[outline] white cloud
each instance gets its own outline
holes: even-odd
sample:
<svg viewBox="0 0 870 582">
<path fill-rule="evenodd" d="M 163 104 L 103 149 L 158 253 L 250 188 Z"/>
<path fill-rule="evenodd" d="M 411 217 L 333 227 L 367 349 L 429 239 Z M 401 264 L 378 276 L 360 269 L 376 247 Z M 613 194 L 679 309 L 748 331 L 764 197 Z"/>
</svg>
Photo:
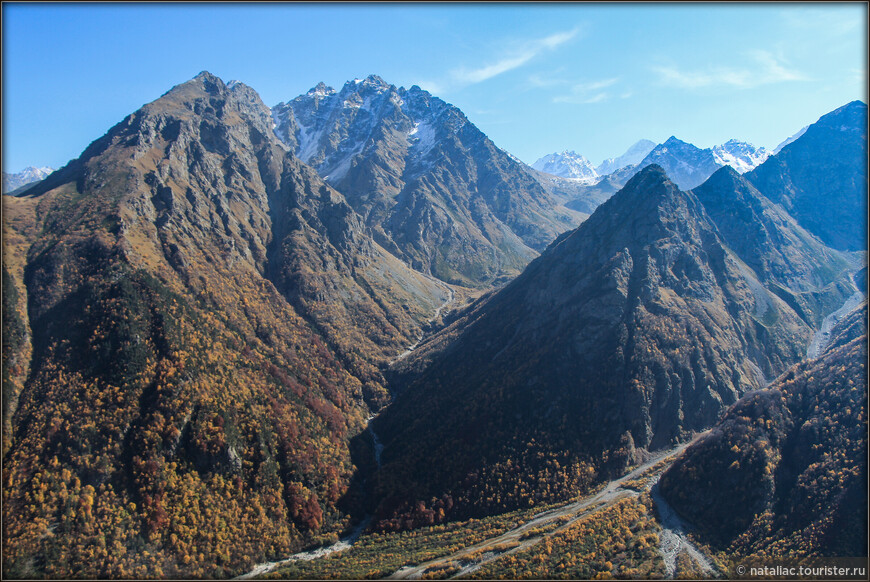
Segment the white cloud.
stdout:
<svg viewBox="0 0 870 582">
<path fill-rule="evenodd" d="M 686 71 L 673 66 L 664 66 L 652 67 L 653 71 L 658 74 L 662 84 L 683 88 L 694 89 L 706 87 L 727 86 L 738 88 L 750 88 L 762 85 L 783 82 L 809 80 L 806 76 L 798 71 L 787 68 L 783 58 L 776 56 L 768 51 L 756 50 L 745 53 L 755 63 L 749 67 L 738 68 L 714 66 L 699 70 Z"/>
<path fill-rule="evenodd" d="M 441 95 L 445 91 L 446 87 L 442 84 L 438 82 L 426 80 L 420 80 L 414 83 L 424 90 L 427 91 L 433 95 Z"/>
<path fill-rule="evenodd" d="M 553 98 L 553 102 L 560 103 L 591 104 L 604 101 L 611 97 L 609 93 L 602 90 L 613 86 L 619 81 L 619 77 L 578 83 L 576 83 L 571 87 L 570 94 L 560 95 Z"/>
<path fill-rule="evenodd" d="M 453 72 L 453 76 L 458 80 L 471 84 L 482 82 L 503 73 L 514 69 L 524 64 L 532 59 L 537 54 L 530 52 L 526 52 L 528 53 L 513 57 L 505 58 L 493 64 L 476 69 L 471 70 L 459 69 Z"/>
<path fill-rule="evenodd" d="M 554 76 L 548 76 L 536 73 L 529 76 L 526 83 L 533 88 L 546 88 L 566 85 L 570 85 L 570 81 L 566 79 Z M 553 75 L 553 73 L 549 74 Z"/>
<path fill-rule="evenodd" d="M 521 43 L 515 48 L 506 50 L 504 55 L 493 63 L 480 67 L 470 69 L 462 67 L 451 72 L 452 78 L 462 84 L 474 84 L 482 82 L 504 73 L 515 69 L 524 65 L 544 52 L 555 49 L 577 36 L 580 28 L 576 28 L 570 31 L 560 32 L 538 39 Z"/>
</svg>

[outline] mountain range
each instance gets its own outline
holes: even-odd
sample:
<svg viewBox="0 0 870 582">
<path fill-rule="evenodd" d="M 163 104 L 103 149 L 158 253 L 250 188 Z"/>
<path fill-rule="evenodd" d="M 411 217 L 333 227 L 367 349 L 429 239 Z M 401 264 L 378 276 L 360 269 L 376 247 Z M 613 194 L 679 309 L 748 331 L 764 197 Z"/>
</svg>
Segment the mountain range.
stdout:
<svg viewBox="0 0 870 582">
<path fill-rule="evenodd" d="M 366 417 L 389 401 L 377 364 L 413 341 L 448 293 L 441 283 L 410 269 L 367 236 L 362 220 L 340 194 L 286 150 L 272 132 L 269 111 L 250 88 L 203 73 L 125 118 L 72 162 L 19 197 L 5 200 L 4 306 L 4 339 L 13 354 L 4 358 L 4 471 L 13 484 L 4 489 L 4 569 L 25 574 L 35 558 L 46 576 L 200 575 L 225 576 L 266 552 L 289 552 L 311 542 L 314 536 L 346 527 L 346 513 L 338 509 L 354 474 L 348 440 L 364 428 Z M 95 560 L 84 559 L 98 531 L 128 551 Z M 34 462 L 51 461 L 44 478 L 34 480 Z M 55 536 L 44 536 L 57 520 L 63 523 Z M 71 499 L 90 499 L 86 507 L 69 504 Z"/>
<path fill-rule="evenodd" d="M 402 551 L 460 519 L 486 518 L 584 495 L 699 431 L 717 427 L 664 473 L 660 492 L 712 545 L 744 555 L 756 551 L 843 552 L 867 543 L 855 526 L 866 476 L 866 371 L 866 304 L 843 316 L 866 292 L 866 238 L 856 217 L 866 206 L 866 105 L 855 101 L 827 115 L 746 174 L 720 161 L 756 156 L 736 141 L 716 153 L 671 138 L 593 185 L 537 171 L 500 149 L 455 107 L 416 87 L 398 88 L 373 75 L 333 89 L 323 84 L 269 109 L 251 87 L 203 72 L 128 115 L 63 168 L 3 199 L 3 575 L 12 578 L 225 578 L 359 531 L 416 530 L 397 543 Z M 739 492 L 740 510 L 723 513 L 719 498 Z"/>
<path fill-rule="evenodd" d="M 764 148 L 758 148 L 748 143 L 732 139 L 725 143 L 703 150 L 672 136 L 665 143 L 657 145 L 649 140 L 639 140 L 623 156 L 608 159 L 595 168 L 582 156 L 573 152 L 554 153 L 541 158 L 532 165 L 534 169 L 563 178 L 575 180 L 590 187 L 608 176 L 619 180 L 620 186 L 633 174 L 650 164 L 660 164 L 681 188 L 689 189 L 700 184 L 718 168 L 727 165 L 742 174 L 757 167 L 770 156 Z M 632 170 L 627 175 L 619 170 Z M 620 178 L 619 173 L 626 175 Z"/>
<path fill-rule="evenodd" d="M 9 173 L 3 172 L 2 179 L 2 194 L 10 193 L 24 186 L 40 181 L 55 170 L 49 167 L 36 167 L 30 166 L 17 173 Z"/>
<path fill-rule="evenodd" d="M 780 273 L 778 256 L 760 262 L 748 246 L 745 258 L 734 253 L 717 222 L 731 235 L 711 193 L 681 192 L 657 164 L 644 168 L 576 230 L 558 239 L 516 279 L 473 312 L 442 332 L 449 340 L 440 341 L 437 335 L 402 365 L 408 367 L 419 357 L 421 372 L 374 423 L 385 445 L 383 480 L 403 490 L 384 489 L 378 497 L 394 502 L 380 512 L 400 515 L 417 501 L 449 495 L 456 510 L 473 515 L 494 511 L 492 498 L 501 498 L 501 509 L 515 508 L 526 497 L 549 502 L 612 474 L 619 474 L 648 451 L 665 447 L 710 424 L 745 391 L 760 388 L 802 358 L 816 325 L 763 285 L 771 280 L 800 289 L 827 290 L 839 301 L 856 292 L 848 262 L 833 250 L 814 256 L 811 238 L 791 221 L 742 222 L 755 240 L 773 236 L 784 254 L 799 256 L 809 274 Z M 754 205 L 762 214 L 764 201 L 756 195 L 754 200 L 730 200 L 731 209 Z M 428 464 L 427 458 L 450 455 L 450 467 Z M 727 167 L 721 179 L 743 179 Z M 562 470 L 553 486 L 553 463 Z M 484 470 L 477 465 L 480 457 L 488 459 Z M 507 469 L 523 458 L 513 474 Z"/>
</svg>

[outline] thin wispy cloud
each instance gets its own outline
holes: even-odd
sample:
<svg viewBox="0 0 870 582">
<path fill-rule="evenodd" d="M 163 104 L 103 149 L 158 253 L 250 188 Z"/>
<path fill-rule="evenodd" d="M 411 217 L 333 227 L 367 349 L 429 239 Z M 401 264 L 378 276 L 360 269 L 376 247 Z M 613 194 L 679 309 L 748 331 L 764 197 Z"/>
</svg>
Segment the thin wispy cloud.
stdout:
<svg viewBox="0 0 870 582">
<path fill-rule="evenodd" d="M 613 86 L 619 81 L 618 77 L 613 78 L 577 83 L 573 84 L 569 94 L 560 95 L 553 98 L 553 102 L 558 103 L 589 104 L 602 102 L 610 98 L 610 93 L 604 90 Z"/>
<path fill-rule="evenodd" d="M 761 50 L 756 50 L 745 53 L 752 61 L 752 66 L 740 68 L 711 66 L 704 69 L 692 70 L 683 70 L 675 66 L 662 66 L 652 67 L 653 72 L 657 73 L 662 84 L 680 88 L 693 89 L 722 86 L 728 86 L 736 88 L 750 88 L 773 83 L 808 80 L 807 76 L 800 72 L 787 67 L 783 59 L 770 52 Z"/>
<path fill-rule="evenodd" d="M 802 30 L 811 30 L 816 34 L 824 32 L 834 35 L 839 35 L 854 31 L 862 24 L 861 19 L 855 18 L 854 12 L 847 10 L 820 9 L 804 7 L 792 8 L 782 11 L 782 20 L 789 27 Z"/>
<path fill-rule="evenodd" d="M 499 59 L 492 63 L 477 68 L 458 68 L 451 72 L 451 77 L 460 84 L 474 84 L 482 82 L 509 71 L 519 68 L 545 52 L 555 49 L 576 37 L 580 31 L 579 27 L 568 31 L 555 33 L 542 38 L 520 43 L 513 48 L 509 48 Z"/>
<path fill-rule="evenodd" d="M 570 85 L 570 80 L 557 76 L 563 72 L 561 70 L 556 72 L 543 74 L 539 73 L 535 73 L 529 76 L 527 80 L 527 85 L 531 88 L 547 88 Z"/>
<path fill-rule="evenodd" d="M 425 80 L 419 80 L 414 83 L 423 89 L 434 95 L 439 95 L 443 94 L 446 89 L 445 85 L 441 83 L 435 81 Z"/>
</svg>

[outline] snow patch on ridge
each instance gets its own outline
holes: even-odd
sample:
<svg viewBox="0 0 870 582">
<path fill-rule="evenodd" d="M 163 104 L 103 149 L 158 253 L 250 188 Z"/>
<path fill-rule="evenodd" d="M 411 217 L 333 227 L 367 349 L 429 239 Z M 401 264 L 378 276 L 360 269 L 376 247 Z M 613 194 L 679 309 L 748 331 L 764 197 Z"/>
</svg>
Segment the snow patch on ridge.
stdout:
<svg viewBox="0 0 870 582">
<path fill-rule="evenodd" d="M 412 143 L 412 147 L 420 156 L 424 156 L 434 147 L 436 140 L 436 130 L 431 124 L 425 121 L 415 123 L 414 129 L 409 132 L 409 138 Z"/>
<path fill-rule="evenodd" d="M 753 169 L 765 161 L 771 154 L 763 147 L 757 148 L 751 144 L 732 139 L 724 144 L 716 146 L 712 148 L 714 159 L 717 163 L 723 166 L 728 165 L 741 174 L 745 173 Z"/>
</svg>

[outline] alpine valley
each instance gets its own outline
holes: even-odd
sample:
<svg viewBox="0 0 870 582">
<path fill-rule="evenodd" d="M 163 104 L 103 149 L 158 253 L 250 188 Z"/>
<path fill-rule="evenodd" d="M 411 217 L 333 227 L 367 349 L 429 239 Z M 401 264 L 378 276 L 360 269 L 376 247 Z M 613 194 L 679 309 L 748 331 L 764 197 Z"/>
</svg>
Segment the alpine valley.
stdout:
<svg viewBox="0 0 870 582">
<path fill-rule="evenodd" d="M 659 145 L 645 139 L 597 166 L 569 150 L 527 165 L 498 147 L 459 109 L 418 87 L 399 88 L 374 75 L 333 88 L 323 85 L 269 108 L 251 87 L 203 72 L 127 116 L 63 168 L 22 183 L 3 196 L 2 329 L 3 578 L 481 578 L 485 579 L 730 577 L 735 557 L 866 557 L 867 539 L 867 105 L 857 100 L 823 116 L 771 153 L 735 139 L 706 150 L 672 137 Z"/>
</svg>

